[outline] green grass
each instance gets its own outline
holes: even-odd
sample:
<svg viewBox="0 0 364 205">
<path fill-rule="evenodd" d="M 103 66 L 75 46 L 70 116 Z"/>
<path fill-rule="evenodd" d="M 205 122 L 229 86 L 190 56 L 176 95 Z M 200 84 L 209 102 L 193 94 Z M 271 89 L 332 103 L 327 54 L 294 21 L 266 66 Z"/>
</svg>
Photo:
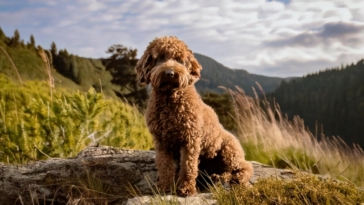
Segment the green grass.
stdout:
<svg viewBox="0 0 364 205">
<path fill-rule="evenodd" d="M 23 163 L 32 160 L 36 160 L 45 159 L 51 157 L 63 157 L 63 158 L 75 156 L 92 142 L 98 142 L 104 145 L 137 149 L 150 149 L 152 146 L 151 136 L 148 131 L 143 116 L 136 108 L 116 100 L 111 99 L 107 99 L 101 94 L 92 89 L 85 93 L 77 91 L 72 91 L 60 88 L 50 88 L 46 82 L 34 81 L 26 81 L 23 86 L 13 82 L 7 77 L 0 75 L 0 82 L 2 86 L 0 92 L 0 161 L 8 163 Z"/>
<path fill-rule="evenodd" d="M 108 97 L 117 98 L 113 90 L 114 89 L 118 91 L 119 87 L 111 83 L 111 76 L 109 72 L 107 72 L 100 59 L 96 59 L 84 58 L 73 55 L 71 55 L 66 58 L 72 65 L 72 73 L 68 74 L 71 76 L 65 76 L 59 73 L 55 68 L 51 67 L 50 70 L 54 84 L 58 87 L 62 87 L 67 89 L 76 90 L 87 92 L 90 87 L 94 87 L 99 93 L 102 89 L 103 94 Z M 31 80 L 47 81 L 49 77 L 47 71 L 47 67 L 40 54 L 41 48 L 30 48 L 24 45 L 22 45 L 15 47 L 8 47 L 5 43 L 0 41 L 0 73 L 4 74 L 12 79 L 16 82 Z M 14 62 L 16 68 L 20 76 L 20 80 L 12 65 L 11 60 Z M 11 61 L 7 56 L 10 56 Z"/>
<path fill-rule="evenodd" d="M 353 184 L 342 183 L 331 179 L 323 179 L 317 176 L 299 173 L 297 177 L 291 180 L 283 181 L 282 179 L 278 179 L 274 177 L 261 179 L 251 188 L 235 185 L 229 190 L 225 189 L 220 185 L 214 185 L 210 187 L 210 191 L 214 194 L 215 198 L 219 204 L 233 205 L 234 204 L 238 205 L 249 204 L 260 204 L 264 205 L 273 204 L 285 204 L 289 205 L 300 204 L 298 205 L 304 204 L 308 205 L 315 204 L 359 204 L 364 202 L 364 191 L 359 189 Z"/>
<path fill-rule="evenodd" d="M 0 42 L 0 73 L 11 78 L 15 82 L 19 82 L 23 81 L 32 80 L 47 81 L 49 77 L 47 73 L 47 67 L 40 56 L 39 51 L 32 48 L 22 47 L 18 47 L 14 48 L 6 46 L 4 43 Z M 54 68 L 51 68 L 51 73 L 54 80 L 54 84 L 58 87 L 62 87 L 73 90 L 78 90 L 87 91 L 90 87 L 86 89 L 67 78 L 58 73 Z M 11 61 L 13 61 L 15 65 L 15 70 L 12 65 Z M 17 74 L 18 71 L 20 78 L 20 80 Z M 10 56 L 11 60 L 7 57 Z"/>
</svg>

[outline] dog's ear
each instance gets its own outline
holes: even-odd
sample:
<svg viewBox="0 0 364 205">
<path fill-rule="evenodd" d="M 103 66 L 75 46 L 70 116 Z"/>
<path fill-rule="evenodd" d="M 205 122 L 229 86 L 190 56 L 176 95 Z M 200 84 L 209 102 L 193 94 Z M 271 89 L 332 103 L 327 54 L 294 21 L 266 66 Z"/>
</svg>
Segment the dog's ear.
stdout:
<svg viewBox="0 0 364 205">
<path fill-rule="evenodd" d="M 140 85 L 144 86 L 149 84 L 150 82 L 150 72 L 156 62 L 155 61 L 150 53 L 146 51 L 139 61 L 138 61 L 136 66 L 135 68 L 137 75 L 138 80 L 140 84 Z"/>
<path fill-rule="evenodd" d="M 192 84 L 199 80 L 199 79 L 201 75 L 200 73 L 202 69 L 202 67 L 195 58 L 192 52 L 190 51 L 189 55 L 187 57 L 188 61 L 190 64 L 190 69 L 189 67 L 190 73 L 190 74 L 192 77 L 190 81 L 190 84 Z"/>
</svg>

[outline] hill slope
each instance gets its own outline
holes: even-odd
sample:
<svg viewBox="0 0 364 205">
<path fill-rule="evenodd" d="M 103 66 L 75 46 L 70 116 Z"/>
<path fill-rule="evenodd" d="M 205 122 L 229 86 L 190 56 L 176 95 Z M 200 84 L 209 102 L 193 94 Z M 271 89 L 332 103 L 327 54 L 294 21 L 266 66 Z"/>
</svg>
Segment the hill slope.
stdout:
<svg viewBox="0 0 364 205">
<path fill-rule="evenodd" d="M 218 88 L 218 86 L 222 86 L 233 89 L 237 86 L 243 88 L 246 93 L 251 96 L 254 95 L 252 88 L 253 87 L 257 88 L 256 83 L 257 82 L 262 86 L 263 90 L 267 93 L 273 92 L 280 84 L 282 80 L 290 80 L 283 78 L 262 76 L 262 75 L 251 74 L 244 70 L 240 69 L 230 69 L 223 65 L 217 62 L 213 59 L 203 55 L 195 53 L 196 58 L 202 66 L 203 68 L 201 75 L 202 75 L 201 79 L 196 84 L 197 89 L 201 92 L 211 91 L 220 93 L 224 90 Z"/>
<path fill-rule="evenodd" d="M 319 126 L 322 124 L 324 129 L 324 134 L 330 136 L 334 135 L 339 136 L 348 143 L 357 143 L 364 147 L 364 81 L 364 59 L 354 64 L 350 65 L 345 68 L 340 68 L 332 69 L 313 74 L 308 75 L 300 79 L 293 80 L 287 83 L 283 82 L 272 95 L 280 106 L 283 113 L 287 113 L 289 116 L 298 115 L 303 118 L 313 133 L 316 133 L 315 129 L 316 121 Z"/>
<path fill-rule="evenodd" d="M 63 60 L 68 61 L 68 64 L 61 69 L 57 67 L 51 67 L 51 73 L 55 87 L 59 86 L 73 90 L 77 90 L 86 91 L 93 86 L 97 91 L 101 91 L 107 96 L 112 97 L 116 97 L 116 96 L 112 89 L 118 87 L 110 83 L 111 77 L 109 72 L 107 72 L 100 59 L 96 59 L 84 58 L 73 55 L 68 55 L 67 57 L 63 57 Z M 21 45 L 14 47 L 7 46 L 4 41 L 0 42 L 0 73 L 1 73 L 9 77 L 15 81 L 40 80 L 49 80 L 47 72 L 46 64 L 42 59 L 39 53 L 40 48 L 31 47 L 26 45 Z M 11 61 L 13 61 L 15 68 L 14 67 Z M 17 72 L 20 74 L 18 78 Z"/>
</svg>

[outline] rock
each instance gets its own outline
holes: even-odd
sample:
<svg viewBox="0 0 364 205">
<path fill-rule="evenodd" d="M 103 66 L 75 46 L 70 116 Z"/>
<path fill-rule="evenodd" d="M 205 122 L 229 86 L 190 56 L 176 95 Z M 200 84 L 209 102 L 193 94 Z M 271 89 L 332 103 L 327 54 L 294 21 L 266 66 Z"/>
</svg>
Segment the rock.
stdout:
<svg viewBox="0 0 364 205">
<path fill-rule="evenodd" d="M 168 203 L 167 204 L 176 204 L 184 205 L 188 204 L 189 205 L 216 205 L 217 201 L 213 199 L 213 195 L 210 193 L 203 193 L 195 196 L 187 197 L 179 197 L 171 195 L 163 196 L 148 196 L 136 197 L 128 200 L 125 204 L 126 205 L 146 205 L 161 204 L 165 204 L 167 203 L 161 203 L 161 201 L 166 202 L 170 202 Z"/>
<path fill-rule="evenodd" d="M 55 158 L 44 161 L 37 161 L 31 164 L 23 165 L 0 165 L 0 205 L 15 204 L 38 204 L 37 201 L 46 202 L 56 201 L 56 204 L 66 204 L 72 201 L 74 205 L 83 203 L 74 201 L 80 198 L 85 198 L 93 196 L 98 196 L 98 201 L 104 201 L 110 204 L 119 204 L 131 196 L 132 187 L 139 192 L 143 194 L 151 194 L 152 190 L 147 179 L 152 182 L 156 180 L 155 155 L 154 151 L 144 151 L 120 149 L 111 147 L 90 147 L 84 150 L 75 158 L 63 159 L 59 159 Z M 103 194 L 99 192 L 105 192 L 108 194 Z"/>
<path fill-rule="evenodd" d="M 130 150 L 105 146 L 94 146 L 87 148 L 78 154 L 76 158 L 62 159 L 55 158 L 23 165 L 8 165 L 0 164 L 0 205 L 15 204 L 57 204 L 121 204 L 129 198 L 138 195 L 146 195 L 154 193 L 151 187 L 156 180 L 155 155 L 155 151 L 148 151 Z M 275 176 L 284 179 L 288 179 L 294 175 L 292 171 L 277 169 L 253 161 L 255 172 L 251 180 L 252 185 L 260 178 Z M 174 196 L 165 196 L 167 200 L 176 198 L 180 203 L 189 204 L 193 202 L 198 204 L 199 199 L 202 204 L 201 197 L 208 200 L 210 205 L 215 203 L 211 195 L 205 195 L 203 194 L 196 197 L 178 198 Z M 150 197 L 141 197 L 143 198 L 131 199 L 127 203 L 135 203 Z"/>
</svg>

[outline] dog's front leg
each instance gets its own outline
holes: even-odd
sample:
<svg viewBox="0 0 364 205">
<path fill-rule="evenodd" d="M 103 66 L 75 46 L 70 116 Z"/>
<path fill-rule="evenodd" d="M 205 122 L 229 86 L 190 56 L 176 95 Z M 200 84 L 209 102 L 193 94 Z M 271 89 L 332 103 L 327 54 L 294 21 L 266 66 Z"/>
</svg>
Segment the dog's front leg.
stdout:
<svg viewBox="0 0 364 205">
<path fill-rule="evenodd" d="M 166 192 L 170 191 L 171 188 L 174 182 L 173 182 L 175 175 L 176 170 L 174 164 L 174 160 L 172 154 L 167 152 L 163 149 L 157 149 L 156 152 L 156 166 L 158 170 L 158 178 L 157 187 L 161 190 Z"/>
<path fill-rule="evenodd" d="M 179 174 L 177 194 L 181 196 L 190 196 L 196 193 L 196 179 L 198 175 L 198 162 L 200 151 L 200 141 L 199 143 L 198 140 L 191 142 L 189 142 L 186 146 L 182 146 L 180 151 L 181 153 L 180 169 Z"/>
</svg>

